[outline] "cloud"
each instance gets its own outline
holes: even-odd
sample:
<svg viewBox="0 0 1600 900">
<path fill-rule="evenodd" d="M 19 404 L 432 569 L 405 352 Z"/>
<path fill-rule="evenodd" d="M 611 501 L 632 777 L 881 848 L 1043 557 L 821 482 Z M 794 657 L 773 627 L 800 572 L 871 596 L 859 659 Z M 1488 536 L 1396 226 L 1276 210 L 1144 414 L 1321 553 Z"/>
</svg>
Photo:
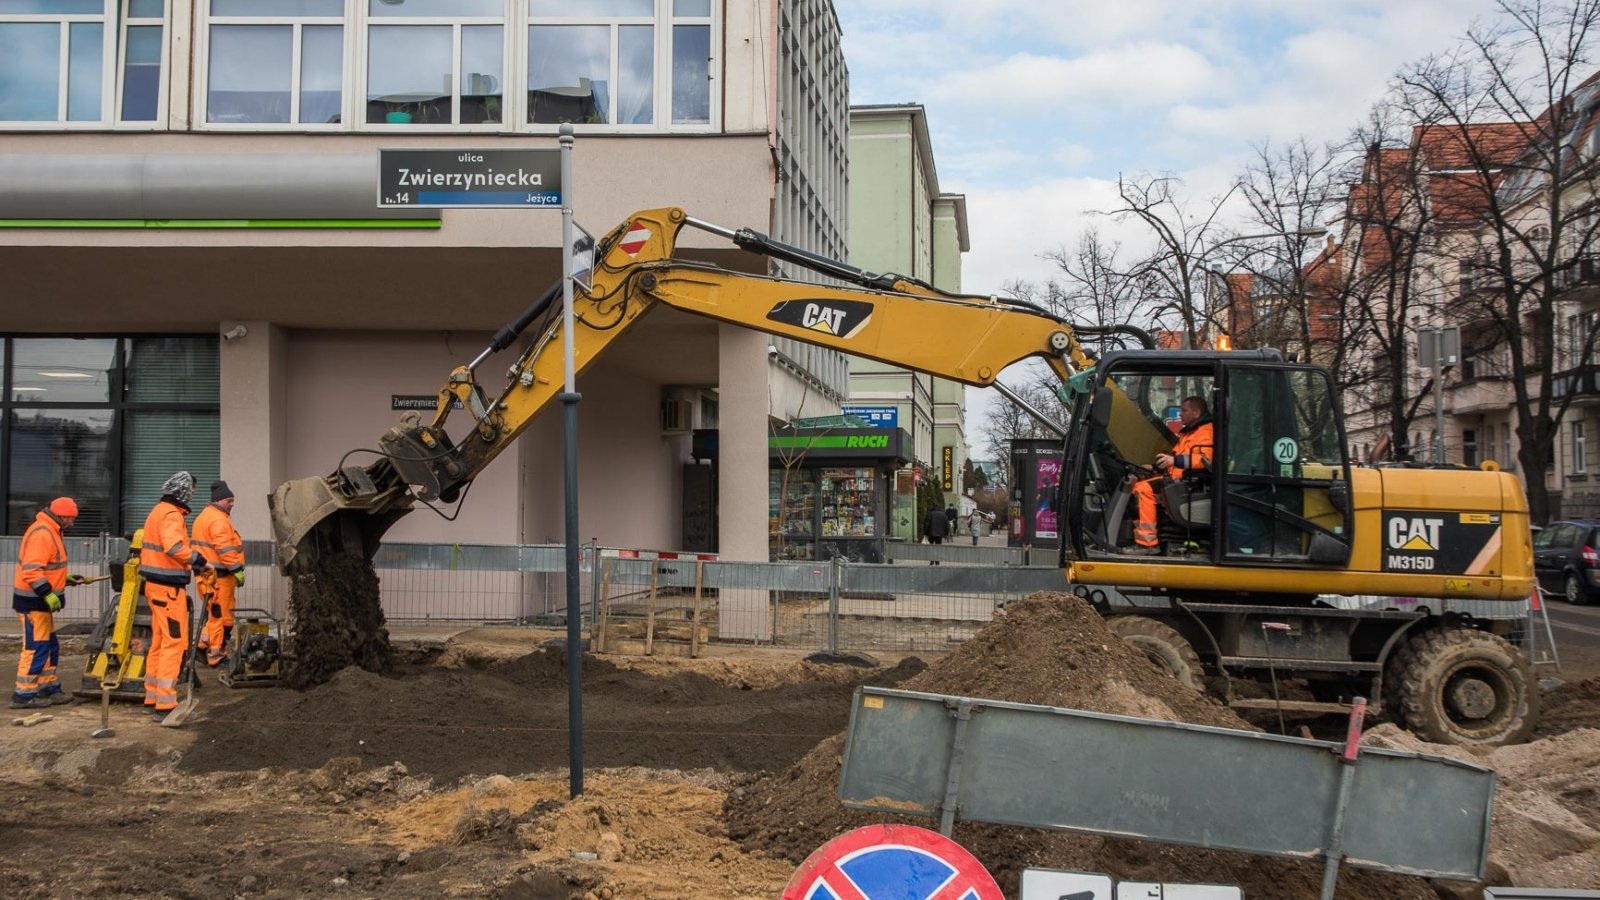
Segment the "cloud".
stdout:
<svg viewBox="0 0 1600 900">
<path fill-rule="evenodd" d="M 1041 56 L 1027 53 L 1015 54 L 993 64 L 948 73 L 928 83 L 927 99 L 969 105 L 998 106 L 1036 111 L 1092 103 L 1114 103 L 1132 106 L 1171 102 L 1206 93 L 1218 80 L 1210 63 L 1194 49 L 1176 44 L 1135 43 L 1072 57 Z"/>
</svg>

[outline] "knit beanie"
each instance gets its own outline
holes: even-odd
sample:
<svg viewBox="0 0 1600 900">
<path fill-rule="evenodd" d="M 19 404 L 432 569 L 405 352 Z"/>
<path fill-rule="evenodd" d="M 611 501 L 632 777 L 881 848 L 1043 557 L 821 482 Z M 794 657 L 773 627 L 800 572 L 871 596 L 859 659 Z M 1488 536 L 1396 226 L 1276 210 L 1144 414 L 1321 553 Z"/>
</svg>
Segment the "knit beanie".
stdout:
<svg viewBox="0 0 1600 900">
<path fill-rule="evenodd" d="M 168 478 L 161 488 L 163 495 L 170 496 L 175 499 L 181 504 L 187 504 L 193 495 L 195 483 L 193 475 L 187 471 L 179 471 Z"/>
<path fill-rule="evenodd" d="M 211 486 L 211 498 L 212 502 L 233 498 L 234 494 L 225 481 L 220 479 L 213 482 Z"/>
</svg>

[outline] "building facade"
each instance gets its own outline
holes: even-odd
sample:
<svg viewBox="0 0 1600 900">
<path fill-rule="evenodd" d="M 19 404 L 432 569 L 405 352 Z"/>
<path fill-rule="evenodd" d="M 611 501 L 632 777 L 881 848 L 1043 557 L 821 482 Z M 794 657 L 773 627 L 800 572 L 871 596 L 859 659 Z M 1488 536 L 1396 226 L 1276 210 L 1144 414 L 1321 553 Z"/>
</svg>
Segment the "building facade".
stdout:
<svg viewBox="0 0 1600 900">
<path fill-rule="evenodd" d="M 165 474 L 180 467 L 227 479 L 240 498 L 239 521 L 246 538 L 269 537 L 265 496 L 282 480 L 330 473 L 348 450 L 373 447 L 410 397 L 431 395 L 560 274 L 560 217 L 553 212 L 487 209 L 377 210 L 376 157 L 379 148 L 554 148 L 561 123 L 575 126 L 573 202 L 577 222 L 600 235 L 636 209 L 680 205 L 700 220 L 758 229 L 821 254 L 845 254 L 848 78 L 831 0 L 21 0 L 0 5 L 0 263 L 8 273 L 0 300 L 4 385 L 0 478 L 12 534 L 40 499 L 71 492 L 86 511 L 80 526 L 123 532 L 135 526 Z M 578 381 L 582 536 L 618 546 L 673 547 L 683 543 L 683 475 L 692 427 L 720 428 L 718 550 L 732 558 L 763 559 L 769 423 L 836 405 L 848 390 L 844 358 L 742 329 L 660 309 L 624 337 Z M 478 481 L 457 522 L 418 512 L 391 531 L 394 540 L 512 543 L 563 539 L 559 416 L 545 415 Z M 775 267 L 708 234 L 684 231 L 682 253 L 735 269 L 768 275 Z M 478 370 L 487 384 L 505 372 L 526 344 L 511 347 Z"/>
<path fill-rule="evenodd" d="M 876 272 L 892 272 L 920 279 L 949 294 L 961 291 L 961 254 L 970 249 L 964 195 L 940 193 L 925 111 L 920 105 L 853 106 L 850 111 L 850 260 L 853 265 Z M 915 480 L 917 473 L 944 492 L 950 505 L 966 494 L 959 478 L 969 453 L 965 431 L 965 386 L 871 360 L 852 359 L 850 367 L 850 404 L 866 409 L 894 409 L 898 424 L 912 436 L 915 465 L 897 473 L 891 536 L 912 541 L 921 536 L 915 510 Z"/>
</svg>

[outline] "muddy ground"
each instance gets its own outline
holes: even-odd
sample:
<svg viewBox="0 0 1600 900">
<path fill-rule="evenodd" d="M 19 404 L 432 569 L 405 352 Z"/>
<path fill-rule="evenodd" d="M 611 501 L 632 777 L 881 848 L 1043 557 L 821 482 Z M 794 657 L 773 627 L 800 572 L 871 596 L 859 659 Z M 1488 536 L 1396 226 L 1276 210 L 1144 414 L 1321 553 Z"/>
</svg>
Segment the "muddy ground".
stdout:
<svg viewBox="0 0 1600 900">
<path fill-rule="evenodd" d="M 184 729 L 161 729 L 130 708 L 113 708 L 114 739 L 90 740 L 99 709 L 86 703 L 53 710 L 56 719 L 30 728 L 0 728 L 0 897 L 276 897 L 747 898 L 776 898 L 800 858 L 838 831 L 875 818 L 847 812 L 832 799 L 853 687 L 863 682 L 1246 728 L 1230 711 L 1160 676 L 1077 603 L 1058 601 L 1018 606 L 958 650 L 937 659 L 887 658 L 878 670 L 809 665 L 786 653 L 717 648 L 709 659 L 585 657 L 585 795 L 568 801 L 565 670 L 561 654 L 531 651 L 540 634 L 487 629 L 460 635 L 439 652 L 401 654 L 390 677 L 348 668 L 311 691 L 203 689 L 199 715 Z M 1600 812 L 1600 731 L 1600 684 L 1575 679 L 1550 696 L 1544 743 L 1505 757 L 1504 793 L 1525 805 L 1496 820 L 1497 853 L 1529 858 L 1520 882 L 1600 887 L 1600 835 L 1582 825 Z M 1133 842 L 962 824 L 957 831 L 1015 897 L 1017 872 L 1026 865 L 1084 868 L 1158 880 L 1217 880 L 1243 884 L 1250 900 L 1314 896 L 1321 867 Z M 1340 880 L 1342 900 L 1433 897 L 1450 888 L 1420 879 L 1353 873 Z M 1511 880 L 1510 869 L 1490 867 L 1497 880 Z"/>
</svg>

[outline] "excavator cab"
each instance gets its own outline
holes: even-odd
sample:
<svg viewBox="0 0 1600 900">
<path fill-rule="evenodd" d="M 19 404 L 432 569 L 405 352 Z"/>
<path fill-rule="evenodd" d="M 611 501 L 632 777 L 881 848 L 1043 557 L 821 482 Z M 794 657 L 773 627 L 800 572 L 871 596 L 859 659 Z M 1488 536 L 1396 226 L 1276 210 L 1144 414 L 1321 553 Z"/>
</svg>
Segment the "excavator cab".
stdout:
<svg viewBox="0 0 1600 900">
<path fill-rule="evenodd" d="M 1284 362 L 1274 350 L 1249 352 L 1198 352 L 1124 351 L 1109 353 L 1098 362 L 1086 393 L 1078 397 L 1064 452 L 1068 482 L 1059 497 L 1067 527 L 1062 553 L 1066 560 L 1124 561 L 1130 554 L 1140 520 L 1140 494 L 1155 501 L 1157 540 L 1154 556 L 1165 562 L 1210 566 L 1337 568 L 1349 563 L 1352 543 L 1349 465 L 1337 397 L 1325 369 Z M 1209 464 L 1191 464 L 1180 474 L 1157 470 L 1157 456 L 1175 451 L 1185 427 L 1180 412 L 1186 401 L 1204 413 L 1189 429 L 1210 425 Z M 1155 562 L 1145 550 L 1140 562 Z"/>
</svg>

